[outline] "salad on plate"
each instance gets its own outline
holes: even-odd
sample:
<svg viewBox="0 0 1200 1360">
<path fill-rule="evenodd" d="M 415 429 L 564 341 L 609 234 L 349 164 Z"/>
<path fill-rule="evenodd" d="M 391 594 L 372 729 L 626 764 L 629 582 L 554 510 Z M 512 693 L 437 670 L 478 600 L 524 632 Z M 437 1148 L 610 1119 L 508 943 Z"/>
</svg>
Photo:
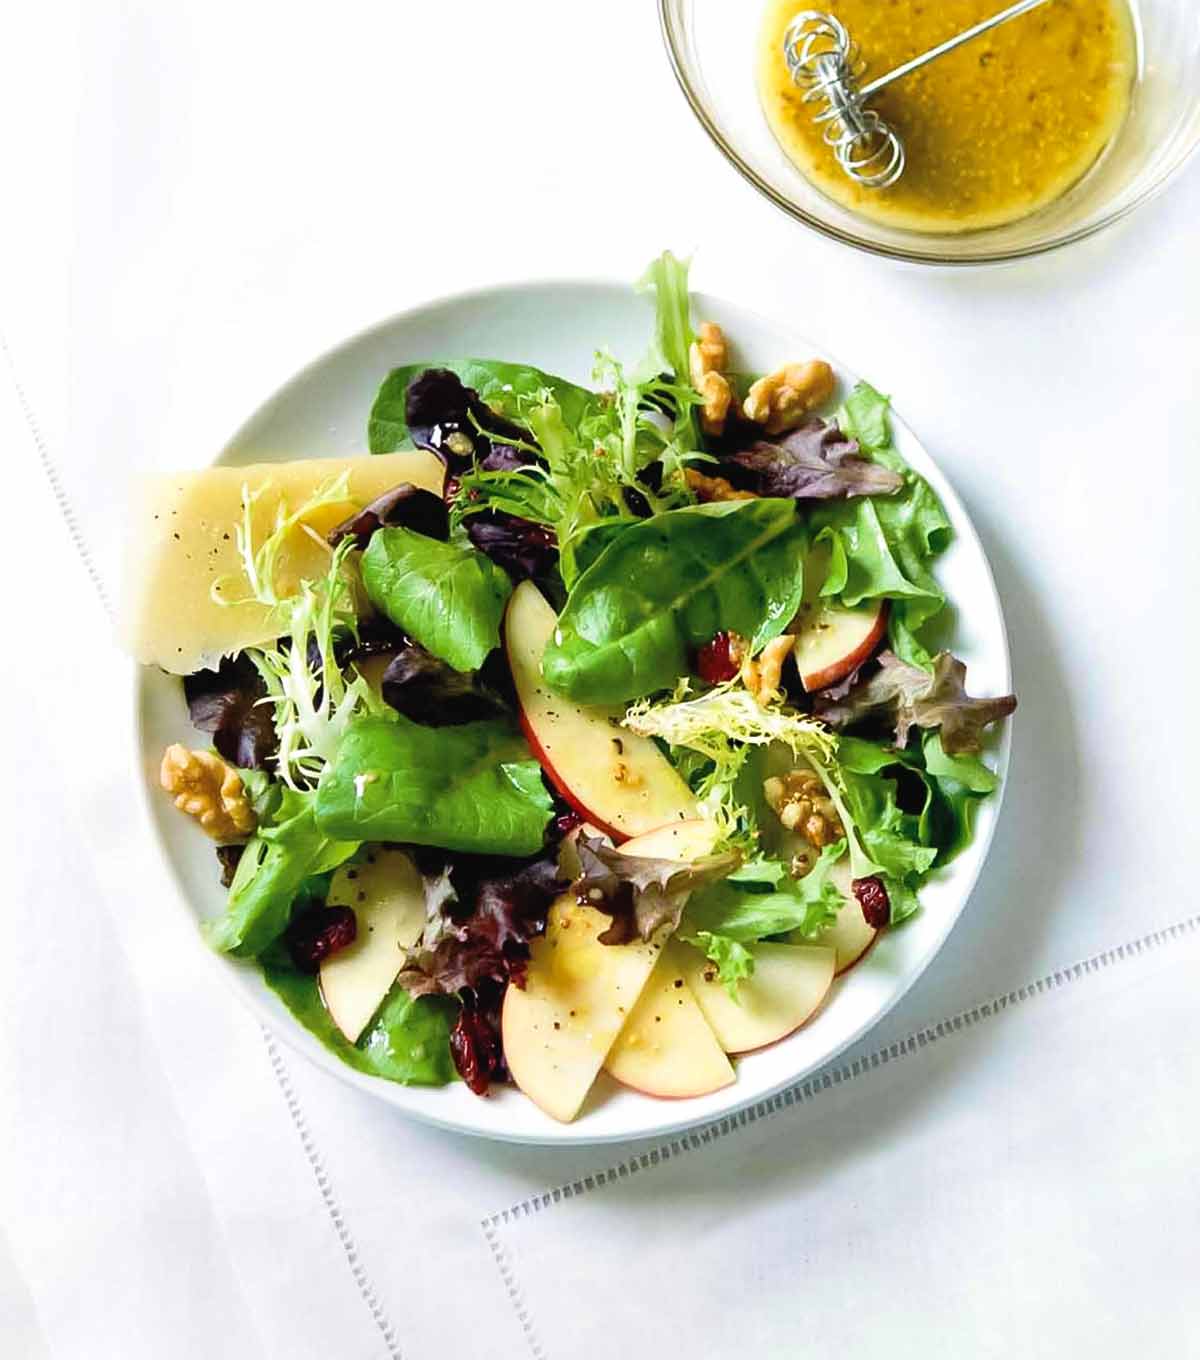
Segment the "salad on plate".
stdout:
<svg viewBox="0 0 1200 1360">
<path fill-rule="evenodd" d="M 227 900 L 203 929 L 212 948 L 254 966 L 299 1022 L 350 1067 L 396 1083 L 438 1085 L 461 1078 L 478 1095 L 509 1080 L 556 1120 L 575 1119 L 601 1071 L 650 1097 L 704 1096 L 736 1081 L 736 1058 L 788 1036 L 836 998 L 837 978 L 920 908 L 921 885 L 970 843 L 974 810 L 999 782 L 983 757 L 990 729 L 1015 709 L 1014 696 L 972 697 L 963 663 L 941 645 L 949 610 L 932 566 L 952 532 L 939 498 L 892 446 L 888 399 L 863 382 L 845 391 L 823 359 L 784 355 L 774 372 L 739 372 L 720 326 L 692 320 L 686 265 L 666 252 L 638 285 L 655 297 L 655 334 L 636 364 L 600 350 L 589 388 L 514 360 L 432 357 L 388 373 L 366 418 L 370 456 L 208 468 L 148 484 L 134 532 L 129 644 L 140 661 L 179 676 L 195 739 L 163 750 L 157 777 L 167 796 L 212 839 Z"/>
</svg>

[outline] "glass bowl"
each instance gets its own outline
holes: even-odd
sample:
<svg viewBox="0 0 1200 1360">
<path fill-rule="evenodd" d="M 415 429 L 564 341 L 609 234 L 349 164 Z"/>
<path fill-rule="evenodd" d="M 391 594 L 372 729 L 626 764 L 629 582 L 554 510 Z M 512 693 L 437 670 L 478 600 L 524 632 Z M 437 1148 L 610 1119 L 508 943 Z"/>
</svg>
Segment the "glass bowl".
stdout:
<svg viewBox="0 0 1200 1360">
<path fill-rule="evenodd" d="M 870 221 L 826 197 L 801 174 L 776 142 L 760 105 L 754 72 L 761 4 L 732 3 L 728 0 L 659 0 L 662 27 L 673 68 L 694 113 L 732 165 L 767 197 L 795 219 L 833 239 L 884 256 L 920 263 L 961 264 L 1003 261 L 1040 253 L 1094 234 L 1158 194 L 1177 173 L 1200 142 L 1200 4 L 1195 0 L 1132 0 L 1138 37 L 1138 69 L 1129 116 L 1114 141 L 1083 179 L 1051 205 L 1027 217 L 1002 226 L 957 234 L 916 232 Z"/>
</svg>

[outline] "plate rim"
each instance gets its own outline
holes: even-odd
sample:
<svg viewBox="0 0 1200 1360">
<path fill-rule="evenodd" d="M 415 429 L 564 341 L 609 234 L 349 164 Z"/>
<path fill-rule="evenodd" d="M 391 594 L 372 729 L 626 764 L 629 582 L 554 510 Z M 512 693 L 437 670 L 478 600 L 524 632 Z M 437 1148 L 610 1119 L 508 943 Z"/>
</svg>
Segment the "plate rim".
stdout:
<svg viewBox="0 0 1200 1360">
<path fill-rule="evenodd" d="M 738 1097 L 739 1083 L 726 1088 L 730 1095 L 720 1112 L 685 1113 L 690 1100 L 663 1100 L 635 1091 L 648 1110 L 678 1111 L 637 1130 L 589 1132 L 586 1115 L 567 1125 L 543 1115 L 545 1130 L 491 1128 L 406 1103 L 407 1092 L 444 1089 L 403 1086 L 350 1068 L 291 1016 L 283 1026 L 265 998 L 272 995 L 260 973 L 253 969 L 254 987 L 243 983 L 254 963 L 217 955 L 206 944 L 197 927 L 199 915 L 175 866 L 152 801 L 150 781 L 145 777 L 147 667 L 131 662 L 133 735 L 129 756 L 143 820 L 199 952 L 264 1029 L 265 1034 L 325 1072 L 427 1126 L 471 1138 L 530 1146 L 575 1147 L 661 1140 L 768 1103 L 827 1068 L 886 1018 L 928 970 L 966 909 L 989 857 L 1010 779 L 1013 718 L 1008 719 L 990 753 L 1001 783 L 989 801 L 989 815 L 976 823 L 977 859 L 959 888 L 957 905 L 945 914 L 925 951 L 897 980 L 884 1004 L 821 1056 L 765 1087 Z M 380 318 L 325 347 L 283 381 L 242 419 L 207 466 L 230 465 L 240 444 L 270 410 L 332 360 L 392 330 L 448 308 L 539 290 L 571 289 L 631 294 L 630 281 L 612 276 L 559 274 L 509 280 L 444 293 Z M 998 643 L 1004 693 L 1012 690 L 1012 658 L 1007 622 L 991 563 L 978 532 L 954 486 L 893 401 L 890 416 L 927 459 L 958 539 L 966 539 L 976 552 L 999 626 Z M 693 310 L 702 303 L 737 311 L 769 330 L 791 332 L 791 324 L 725 296 L 692 289 Z M 858 371 L 821 344 L 815 348 L 840 374 L 859 378 Z"/>
</svg>

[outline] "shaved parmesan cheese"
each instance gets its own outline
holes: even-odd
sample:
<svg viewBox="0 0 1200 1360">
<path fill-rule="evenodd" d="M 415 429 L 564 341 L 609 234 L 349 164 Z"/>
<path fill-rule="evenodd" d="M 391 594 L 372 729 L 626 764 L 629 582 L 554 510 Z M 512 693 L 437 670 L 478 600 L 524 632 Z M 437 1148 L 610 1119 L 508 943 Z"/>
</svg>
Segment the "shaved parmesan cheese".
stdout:
<svg viewBox="0 0 1200 1360">
<path fill-rule="evenodd" d="M 319 579 L 329 570 L 330 554 L 323 541 L 326 532 L 354 511 L 404 481 L 440 493 L 443 465 L 427 452 L 411 451 L 375 456 L 219 467 L 155 478 L 145 484 L 129 524 L 126 578 L 120 629 L 125 646 L 137 660 L 179 675 L 217 665 L 221 657 L 273 638 L 270 610 L 244 598 L 248 592 L 235 532 L 242 519 L 243 491 L 260 494 L 253 507 L 253 529 L 256 543 L 270 535 L 281 500 L 293 512 L 344 471 L 349 474 L 346 501 L 324 505 L 290 533 L 274 577 L 282 593 L 292 592 L 302 579 Z M 214 587 L 227 603 L 213 598 Z"/>
</svg>

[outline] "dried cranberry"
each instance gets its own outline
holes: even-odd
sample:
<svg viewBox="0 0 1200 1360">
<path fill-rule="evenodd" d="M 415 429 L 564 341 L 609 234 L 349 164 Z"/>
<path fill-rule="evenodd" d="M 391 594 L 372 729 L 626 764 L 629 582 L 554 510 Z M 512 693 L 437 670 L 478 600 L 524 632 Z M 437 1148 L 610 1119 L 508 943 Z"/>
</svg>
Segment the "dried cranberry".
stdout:
<svg viewBox="0 0 1200 1360">
<path fill-rule="evenodd" d="M 315 973 L 323 960 L 352 943 L 356 938 L 357 922 L 354 912 L 349 907 L 317 905 L 303 910 L 290 923 L 285 937 L 288 949 L 295 966 L 302 971 Z"/>
<path fill-rule="evenodd" d="M 735 634 L 722 630 L 698 650 L 696 665 L 697 674 L 705 683 L 713 685 L 734 679 L 739 672 L 742 652 L 741 639 Z"/>
<path fill-rule="evenodd" d="M 450 1050 L 456 1069 L 470 1090 L 477 1095 L 486 1095 L 491 1081 L 504 1079 L 505 1071 L 502 1046 L 499 1033 L 491 1018 L 480 1010 L 473 999 L 464 999 L 461 1011 L 449 1037 Z"/>
<path fill-rule="evenodd" d="M 867 925 L 875 929 L 882 929 L 889 924 L 891 911 L 888 893 L 881 879 L 877 875 L 853 880 L 852 889 L 862 911 L 863 917 Z"/>
<path fill-rule="evenodd" d="M 443 500 L 448 505 L 455 501 L 462 490 L 460 478 L 448 474 L 445 479 L 443 490 Z"/>
<path fill-rule="evenodd" d="M 553 840 L 560 840 L 568 835 L 583 823 L 583 819 L 580 813 L 571 807 L 563 811 L 559 812 L 555 817 L 552 824 Z"/>
</svg>

